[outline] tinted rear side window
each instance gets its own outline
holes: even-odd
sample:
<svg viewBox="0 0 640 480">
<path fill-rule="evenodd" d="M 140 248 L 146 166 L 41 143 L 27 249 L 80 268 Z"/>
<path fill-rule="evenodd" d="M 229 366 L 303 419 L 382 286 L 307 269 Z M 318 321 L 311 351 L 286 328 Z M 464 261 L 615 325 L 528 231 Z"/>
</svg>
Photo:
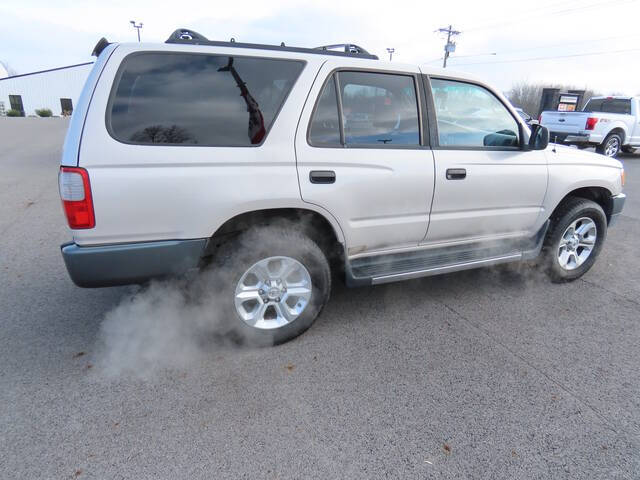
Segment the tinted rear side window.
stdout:
<svg viewBox="0 0 640 480">
<path fill-rule="evenodd" d="M 631 114 L 631 104 L 630 100 L 626 99 L 608 99 L 603 102 L 601 111 L 608 113 L 627 114 Z"/>
<path fill-rule="evenodd" d="M 304 62 L 276 59 L 176 53 L 144 53 L 131 55 L 124 60 L 107 116 L 107 122 L 114 137 L 123 142 L 141 144 L 175 144 L 221 146 L 248 146 L 262 144 L 278 112 L 304 66 Z"/>
<path fill-rule="evenodd" d="M 584 108 L 584 112 L 601 112 L 606 113 L 631 114 L 631 103 L 630 99 L 593 99 L 588 102 Z"/>
</svg>

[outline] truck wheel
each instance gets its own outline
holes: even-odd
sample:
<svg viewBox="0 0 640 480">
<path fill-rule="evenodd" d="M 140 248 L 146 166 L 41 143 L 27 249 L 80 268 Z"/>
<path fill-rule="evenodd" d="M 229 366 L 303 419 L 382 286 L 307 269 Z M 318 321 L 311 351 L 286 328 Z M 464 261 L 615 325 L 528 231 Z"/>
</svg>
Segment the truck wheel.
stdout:
<svg viewBox="0 0 640 480">
<path fill-rule="evenodd" d="M 546 236 L 543 248 L 542 264 L 552 281 L 557 283 L 575 280 L 580 277 L 592 267 L 601 249 L 607 233 L 607 221 L 603 209 L 596 203 L 590 200 L 576 197 L 569 197 L 554 213 L 551 218 L 551 224 Z"/>
<path fill-rule="evenodd" d="M 611 133 L 605 138 L 604 142 L 596 147 L 596 152 L 604 155 L 610 157 L 616 157 L 620 151 L 622 144 L 622 139 L 620 135 L 616 133 Z"/>
<path fill-rule="evenodd" d="M 253 228 L 223 246 L 217 256 L 218 272 L 221 278 L 221 304 L 225 319 L 237 340 L 251 345 L 266 346 L 283 343 L 301 334 L 311 326 L 328 300 L 331 286 L 331 274 L 327 259 L 316 243 L 302 233 L 285 225 L 281 228 L 272 226 Z"/>
</svg>

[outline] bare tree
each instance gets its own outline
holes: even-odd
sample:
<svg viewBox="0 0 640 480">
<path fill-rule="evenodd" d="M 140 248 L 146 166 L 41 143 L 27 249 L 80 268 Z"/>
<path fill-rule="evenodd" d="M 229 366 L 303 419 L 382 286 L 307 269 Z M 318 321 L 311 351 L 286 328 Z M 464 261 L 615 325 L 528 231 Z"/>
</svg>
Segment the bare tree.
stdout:
<svg viewBox="0 0 640 480">
<path fill-rule="evenodd" d="M 558 88 L 562 91 L 576 90 L 576 86 L 557 84 L 531 83 L 523 81 L 514 84 L 507 94 L 507 96 L 514 106 L 522 108 L 526 112 L 536 118 L 540 115 L 539 109 L 543 88 Z M 585 93 L 582 102 L 583 106 L 591 97 L 601 95 L 589 88 L 585 88 Z"/>
<path fill-rule="evenodd" d="M 536 118 L 539 114 L 539 106 L 544 86 L 541 84 L 535 84 L 522 81 L 513 85 L 511 89 L 507 94 L 508 98 L 514 106 L 522 108 L 526 112 Z"/>
</svg>

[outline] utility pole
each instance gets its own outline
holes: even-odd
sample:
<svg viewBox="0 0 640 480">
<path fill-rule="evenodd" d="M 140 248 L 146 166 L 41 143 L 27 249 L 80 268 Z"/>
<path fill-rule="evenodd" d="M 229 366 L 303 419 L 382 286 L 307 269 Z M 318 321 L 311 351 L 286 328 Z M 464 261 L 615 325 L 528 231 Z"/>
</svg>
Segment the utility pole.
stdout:
<svg viewBox="0 0 640 480">
<path fill-rule="evenodd" d="M 455 51 L 456 44 L 450 39 L 455 36 L 460 34 L 461 32 L 452 29 L 452 24 L 447 28 L 441 28 L 436 31 L 438 32 L 447 33 L 447 42 L 444 48 L 445 53 L 443 63 L 443 68 L 446 68 L 447 60 L 450 54 Z"/>
<path fill-rule="evenodd" d="M 135 20 L 131 20 L 130 22 L 132 25 L 137 31 L 138 42 L 142 41 L 141 40 L 140 35 L 140 30 L 142 29 L 143 25 L 143 23 L 136 24 L 136 22 Z"/>
<path fill-rule="evenodd" d="M 392 56 L 395 51 L 395 48 L 386 48 L 386 49 L 389 54 L 389 60 L 392 61 Z"/>
</svg>

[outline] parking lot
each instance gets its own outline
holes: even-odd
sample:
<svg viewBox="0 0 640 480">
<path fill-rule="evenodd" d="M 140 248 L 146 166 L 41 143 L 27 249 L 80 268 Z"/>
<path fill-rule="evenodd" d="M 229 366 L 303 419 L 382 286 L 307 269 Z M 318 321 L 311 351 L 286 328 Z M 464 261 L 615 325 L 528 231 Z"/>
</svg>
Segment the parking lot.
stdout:
<svg viewBox="0 0 640 480">
<path fill-rule="evenodd" d="M 640 476 L 640 260 L 640 155 L 624 155 L 628 201 L 594 268 L 582 280 L 557 286 L 535 271 L 516 266 L 471 271 L 370 288 L 350 289 L 336 284 L 329 305 L 312 328 L 297 340 L 271 349 L 236 348 L 214 335 L 195 338 L 176 325 L 189 324 L 190 309 L 183 298 L 170 304 L 161 294 L 143 304 L 135 287 L 81 290 L 69 281 L 58 247 L 69 238 L 57 191 L 57 169 L 67 120 L 55 119 L 0 119 L 0 386 L 0 478 L 132 478 L 320 478 L 452 478 L 634 479 Z"/>
</svg>

